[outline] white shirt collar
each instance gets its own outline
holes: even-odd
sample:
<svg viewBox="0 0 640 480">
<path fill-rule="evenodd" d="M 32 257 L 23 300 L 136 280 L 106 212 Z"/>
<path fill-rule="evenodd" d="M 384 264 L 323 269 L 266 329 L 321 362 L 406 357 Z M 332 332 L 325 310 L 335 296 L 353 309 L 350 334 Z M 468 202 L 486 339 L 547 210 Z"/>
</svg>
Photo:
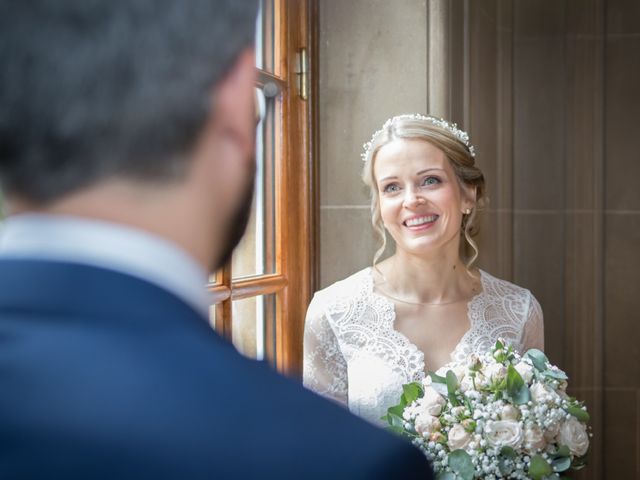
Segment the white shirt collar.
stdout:
<svg viewBox="0 0 640 480">
<path fill-rule="evenodd" d="M 175 294 L 207 317 L 211 300 L 206 288 L 207 274 L 195 260 L 177 245 L 144 231 L 118 224 L 69 216 L 34 214 L 19 214 L 8 218 L 0 226 L 0 258 L 31 258 L 70 261 L 123 272 L 145 280 Z"/>
</svg>

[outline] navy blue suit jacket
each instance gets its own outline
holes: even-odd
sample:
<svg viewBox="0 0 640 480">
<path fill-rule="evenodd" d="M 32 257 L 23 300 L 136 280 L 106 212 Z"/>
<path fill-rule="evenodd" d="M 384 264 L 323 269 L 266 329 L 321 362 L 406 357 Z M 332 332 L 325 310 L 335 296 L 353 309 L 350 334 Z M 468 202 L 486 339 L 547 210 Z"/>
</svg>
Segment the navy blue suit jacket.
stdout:
<svg viewBox="0 0 640 480">
<path fill-rule="evenodd" d="M 221 479 L 225 478 L 306 479 L 431 479 L 431 473 L 421 453 L 405 442 L 358 419 L 347 412 L 271 371 L 265 364 L 243 358 L 208 326 L 206 320 L 176 296 L 140 279 L 125 274 L 84 265 L 48 261 L 0 260 L 0 479 L 62 478 L 67 479 Z"/>
</svg>

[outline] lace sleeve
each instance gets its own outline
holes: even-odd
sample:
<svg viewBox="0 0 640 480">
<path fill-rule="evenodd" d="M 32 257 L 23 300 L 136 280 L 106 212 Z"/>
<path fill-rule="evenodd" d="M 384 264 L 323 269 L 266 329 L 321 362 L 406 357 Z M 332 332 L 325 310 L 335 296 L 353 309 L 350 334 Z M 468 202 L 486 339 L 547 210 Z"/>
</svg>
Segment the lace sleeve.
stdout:
<svg viewBox="0 0 640 480">
<path fill-rule="evenodd" d="M 305 386 L 323 396 L 346 405 L 348 400 L 347 393 L 347 366 L 334 332 L 321 306 L 317 294 L 309 306 L 305 322 L 304 344 L 303 380 Z"/>
<path fill-rule="evenodd" d="M 522 343 L 524 352 L 532 348 L 538 349 L 542 351 L 544 350 L 544 326 L 542 309 L 539 303 L 533 295 L 529 293 L 529 304 L 526 322 L 524 326 L 523 338 Z"/>
</svg>

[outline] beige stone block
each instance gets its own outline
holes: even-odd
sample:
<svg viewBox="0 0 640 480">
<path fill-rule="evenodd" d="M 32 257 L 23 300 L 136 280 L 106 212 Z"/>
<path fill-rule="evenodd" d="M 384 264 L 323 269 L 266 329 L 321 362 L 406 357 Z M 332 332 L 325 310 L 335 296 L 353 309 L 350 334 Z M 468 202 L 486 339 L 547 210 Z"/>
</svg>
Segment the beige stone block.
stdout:
<svg viewBox="0 0 640 480">
<path fill-rule="evenodd" d="M 640 34 L 640 3 L 636 0 L 608 0 L 605 2 L 606 8 L 607 30 L 607 34 Z"/>
<path fill-rule="evenodd" d="M 629 387 L 640 388 L 640 293 L 640 256 L 639 252 L 640 240 L 640 214 L 627 215 L 607 214 L 605 226 L 605 314 L 604 318 L 605 384 L 612 387 Z"/>
<path fill-rule="evenodd" d="M 523 213 L 515 213 L 514 218 L 514 283 L 529 289 L 540 303 L 544 314 L 545 338 L 545 350 L 553 363 L 560 365 L 565 364 L 564 354 L 565 350 L 564 313 L 565 292 L 564 285 L 564 219 L 562 213 L 545 213 L 541 214 Z"/>
<path fill-rule="evenodd" d="M 373 256 L 379 245 L 370 222 L 370 214 L 368 209 L 322 209 L 320 217 L 320 288 L 323 288 L 338 280 L 342 279 L 372 264 Z"/>
<path fill-rule="evenodd" d="M 605 96 L 606 100 L 606 134 L 605 147 L 606 209 L 631 209 L 640 210 L 640 189 L 637 182 L 640 177 L 640 151 L 638 147 L 638 112 L 640 112 L 640 35 L 630 38 L 610 37 L 606 43 L 606 51 L 607 65 L 605 82 L 606 88 Z"/>
<path fill-rule="evenodd" d="M 427 9 L 425 0 L 406 0 L 402 2 L 391 2 L 380 0 L 323 0 L 320 4 L 319 87 L 320 109 L 320 195 L 322 205 L 356 205 L 368 203 L 366 190 L 358 187 L 362 165 L 360 158 L 362 146 L 387 118 L 396 114 L 411 112 L 424 112 L 427 106 Z"/>
<path fill-rule="evenodd" d="M 516 32 L 522 37 L 533 38 L 547 38 L 552 35 L 563 35 L 566 27 L 565 10 L 565 2 L 554 0 L 519 0 L 514 3 L 514 23 Z"/>
<path fill-rule="evenodd" d="M 514 184 L 514 206 L 518 209 L 553 209 L 563 208 L 564 183 L 564 129 L 565 107 L 563 41 L 562 37 L 541 39 L 520 39 L 517 33 L 514 45 L 514 148 L 513 180 Z"/>
<path fill-rule="evenodd" d="M 604 399 L 605 410 L 604 419 L 605 429 L 604 433 L 603 452 L 605 479 L 630 479 L 637 478 L 638 466 L 638 439 L 636 430 L 639 418 L 637 395 L 637 390 L 606 389 Z"/>
</svg>

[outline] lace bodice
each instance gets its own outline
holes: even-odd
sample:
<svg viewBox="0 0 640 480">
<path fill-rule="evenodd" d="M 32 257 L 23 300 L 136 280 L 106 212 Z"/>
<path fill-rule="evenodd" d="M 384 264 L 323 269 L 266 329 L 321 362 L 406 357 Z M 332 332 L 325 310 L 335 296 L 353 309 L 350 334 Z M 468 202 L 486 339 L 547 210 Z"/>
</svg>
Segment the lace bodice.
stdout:
<svg viewBox="0 0 640 480">
<path fill-rule="evenodd" d="M 374 291 L 372 269 L 369 267 L 316 293 L 307 311 L 304 341 L 304 385 L 322 395 L 347 405 L 353 413 L 378 424 L 388 408 L 399 401 L 403 383 L 420 380 L 425 376 L 424 354 L 402 334 L 394 329 L 395 308 L 392 302 Z M 540 305 L 529 291 L 481 271 L 482 291 L 468 303 L 469 328 L 451 353 L 451 360 L 464 360 L 471 352 L 481 352 L 491 347 L 500 336 L 521 352 L 531 348 L 543 349 L 543 319 Z"/>
</svg>

